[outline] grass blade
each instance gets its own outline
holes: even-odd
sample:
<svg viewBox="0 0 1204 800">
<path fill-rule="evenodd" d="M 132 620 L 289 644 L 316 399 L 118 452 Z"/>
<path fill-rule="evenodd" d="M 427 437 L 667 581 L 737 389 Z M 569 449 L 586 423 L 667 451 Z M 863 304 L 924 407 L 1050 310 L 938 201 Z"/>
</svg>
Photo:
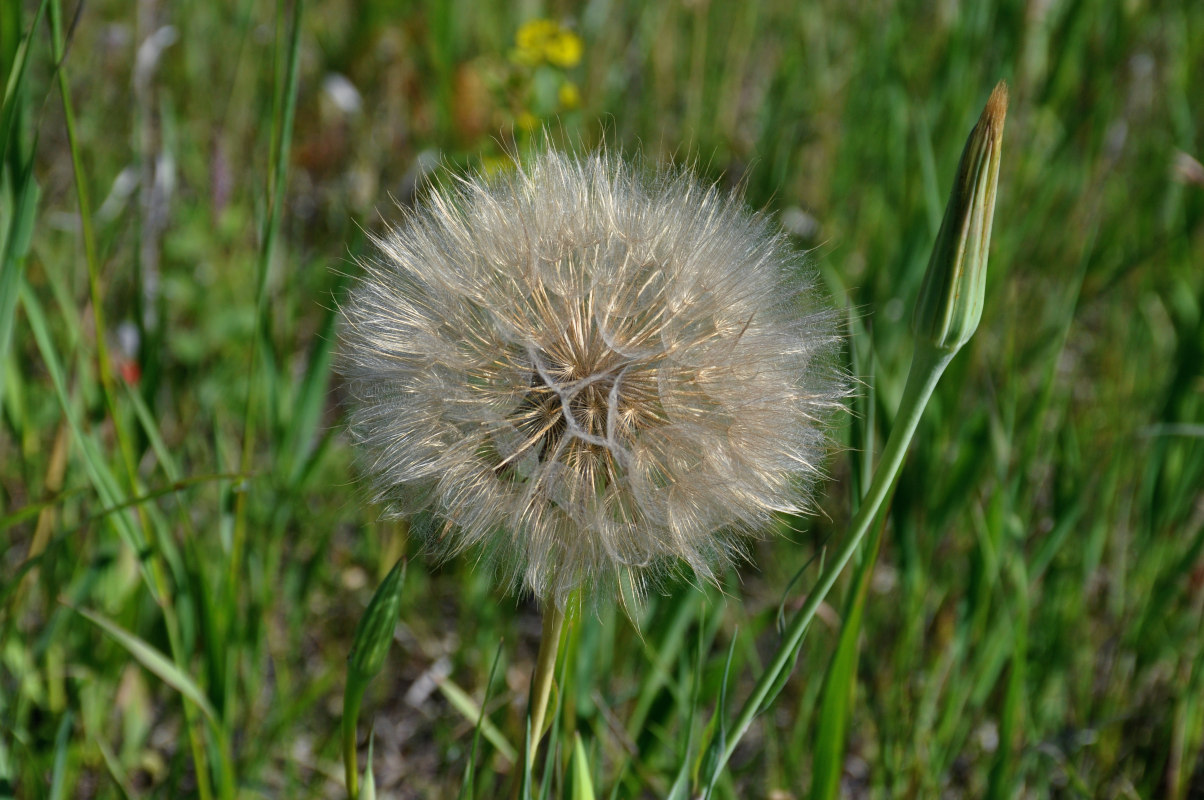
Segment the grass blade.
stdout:
<svg viewBox="0 0 1204 800">
<path fill-rule="evenodd" d="M 571 792 L 570 797 L 574 800 L 595 800 L 595 795 L 590 774 L 590 766 L 580 734 L 574 732 L 574 750 L 572 772 Z"/>
<path fill-rule="evenodd" d="M 67 797 L 66 774 L 66 765 L 71 732 L 73 724 L 73 714 L 67 710 L 61 721 L 55 739 L 54 757 L 51 775 L 51 784 L 49 794 L 50 800 L 63 800 Z"/>
<path fill-rule="evenodd" d="M 20 280 L 24 271 L 24 262 L 30 246 L 40 191 L 32 174 L 32 156 L 19 176 L 6 176 L 4 191 L 12 192 L 15 196 L 8 228 L 4 233 L 3 247 L 0 253 L 0 360 L 6 360 L 11 344 Z M 4 371 L 0 369 L 0 397 L 4 396 L 6 378 Z"/>
<path fill-rule="evenodd" d="M 469 721 L 476 721 L 480 731 L 506 760 L 513 763 L 517 760 L 517 752 L 514 746 L 496 726 L 486 717 L 483 706 L 478 706 L 474 700 L 456 684 L 447 677 L 438 682 L 439 690 L 454 708 Z"/>
<path fill-rule="evenodd" d="M 289 426 L 285 457 L 290 465 L 287 482 L 289 489 L 297 492 L 315 456 L 320 453 L 318 429 L 326 403 L 330 378 L 338 315 L 336 308 L 333 304 L 325 310 L 322 324 L 309 357 L 307 368 L 294 401 L 292 418 Z M 345 279 L 341 279 L 334 291 L 337 297 Z"/>
<path fill-rule="evenodd" d="M 18 116 L 25 110 L 23 106 L 24 97 L 23 92 L 26 88 L 25 77 L 29 62 L 30 46 L 48 4 L 48 0 L 42 0 L 36 11 L 28 32 L 23 35 L 9 65 L 8 78 L 4 88 L 3 103 L 0 111 L 0 160 L 8 161 L 10 143 L 18 128 Z M 4 24 L 19 24 L 21 4 L 14 4 L 5 10 L 12 16 L 4 20 Z"/>
<path fill-rule="evenodd" d="M 105 631 L 147 669 L 176 690 L 188 701 L 195 705 L 212 722 L 216 722 L 217 715 L 205 694 L 192 678 L 179 669 L 173 662 L 158 650 L 130 632 L 98 613 L 85 609 L 72 607 L 75 611 Z"/>
<path fill-rule="evenodd" d="M 501 657 L 503 641 L 499 640 L 498 646 L 494 656 L 481 705 L 481 711 L 474 731 L 473 742 L 468 761 L 465 767 L 464 777 L 457 797 L 461 799 L 471 797 L 473 781 L 480 738 L 486 718 L 485 711 L 489 704 L 490 694 Z"/>
<path fill-rule="evenodd" d="M 374 728 L 369 734 L 368 750 L 366 766 L 361 787 L 357 795 L 357 800 L 375 800 L 376 796 L 376 791 L 373 767 L 374 737 Z"/>
<path fill-rule="evenodd" d="M 21 299 L 31 330 L 52 382 L 63 412 L 79 447 L 84 456 L 84 465 L 95 490 L 106 507 L 114 508 L 123 503 L 124 499 L 94 439 L 83 430 L 67 390 L 65 374 L 51 338 L 46 318 L 39 302 L 23 281 L 21 288 Z M 113 523 L 128 546 L 140 553 L 145 547 L 141 532 L 126 513 L 113 515 Z M 154 581 L 147 572 L 146 578 L 151 591 L 155 591 Z"/>
</svg>

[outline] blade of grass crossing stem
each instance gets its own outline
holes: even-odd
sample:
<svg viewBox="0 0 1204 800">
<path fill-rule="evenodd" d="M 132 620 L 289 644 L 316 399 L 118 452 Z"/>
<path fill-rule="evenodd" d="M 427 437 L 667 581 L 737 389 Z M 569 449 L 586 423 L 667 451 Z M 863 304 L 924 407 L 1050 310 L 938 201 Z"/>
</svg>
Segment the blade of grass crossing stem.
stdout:
<svg viewBox="0 0 1204 800">
<path fill-rule="evenodd" d="M 405 559 L 399 559 L 377 589 L 357 626 L 348 663 L 342 723 L 345 778 L 349 796 L 357 796 L 357 776 L 356 727 L 363 696 L 369 683 L 382 669 L 389 650 L 400 609 L 401 593 L 405 578 Z"/>
<path fill-rule="evenodd" d="M 173 688 L 203 713 L 211 721 L 216 721 L 216 712 L 203 692 L 191 677 L 178 668 L 171 660 L 158 650 L 140 638 L 98 613 L 82 608 L 74 608 L 75 611 L 102 629 L 147 669 Z"/>
<path fill-rule="evenodd" d="M 813 800 L 830 800 L 837 796 L 843 767 L 845 743 L 855 690 L 861 625 L 870 579 L 876 564 L 884 525 L 880 515 L 860 563 L 855 570 L 837 648 L 833 655 L 824 680 L 812 765 L 812 782 L 810 796 Z"/>
<path fill-rule="evenodd" d="M 559 738 L 561 718 L 558 714 L 553 719 L 546 738 L 546 748 L 541 781 L 537 800 L 548 800 L 551 796 L 553 772 L 558 763 Z"/>
<path fill-rule="evenodd" d="M 563 715 L 563 727 L 568 731 L 578 731 L 579 711 L 583 704 L 593 701 L 588 695 L 595 684 L 590 680 L 583 680 L 581 665 L 582 640 L 587 626 L 598 621 L 578 612 L 572 624 L 567 625 L 562 645 L 565 668 L 562 672 L 562 680 L 559 693 L 559 713 Z"/>
<path fill-rule="evenodd" d="M 94 513 L 82 519 L 78 523 L 61 528 L 58 535 L 78 532 L 86 525 L 103 520 L 107 517 L 129 509 L 136 505 L 149 502 L 156 499 L 178 493 L 197 484 L 241 479 L 241 475 L 227 473 L 211 475 L 197 475 L 145 493 Z M 24 506 L 10 514 L 0 518 L 0 532 L 37 515 L 44 510 L 55 507 L 84 493 L 84 488 L 63 491 L 44 501 Z"/>
<path fill-rule="evenodd" d="M 460 790 L 457 796 L 459 800 L 464 800 L 473 796 L 473 785 L 479 744 L 484 725 L 487 720 L 486 713 L 491 695 L 491 691 L 503 649 L 503 641 L 499 640 L 498 646 L 493 659 L 481 704 L 481 711 L 474 730 L 473 741 L 468 760 L 466 764 L 463 778 Z"/>
<path fill-rule="evenodd" d="M 475 722 L 476 726 L 494 746 L 502 756 L 512 763 L 517 760 L 517 753 L 514 747 L 503 734 L 485 715 L 483 707 L 477 705 L 468 694 L 450 679 L 445 678 L 438 683 L 439 690 L 453 707 L 470 722 Z"/>
<path fill-rule="evenodd" d="M 572 769 L 571 792 L 570 797 L 574 800 L 595 800 L 595 795 L 590 774 L 590 766 L 583 742 L 579 733 L 574 733 L 574 749 Z"/>
</svg>

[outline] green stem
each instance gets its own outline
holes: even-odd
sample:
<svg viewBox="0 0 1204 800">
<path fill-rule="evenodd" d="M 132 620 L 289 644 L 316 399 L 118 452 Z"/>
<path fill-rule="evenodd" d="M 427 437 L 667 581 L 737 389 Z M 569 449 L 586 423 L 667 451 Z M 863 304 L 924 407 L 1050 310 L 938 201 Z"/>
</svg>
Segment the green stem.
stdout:
<svg viewBox="0 0 1204 800">
<path fill-rule="evenodd" d="M 544 611 L 540 647 L 532 679 L 529 705 L 530 729 L 530 741 L 528 750 L 525 755 L 525 761 L 528 771 L 533 768 L 535 757 L 542 734 L 551 691 L 557 656 L 565 619 L 565 612 L 553 600 Z"/>
<path fill-rule="evenodd" d="M 362 699 L 362 692 L 345 692 L 342 722 L 343 748 L 345 779 L 349 800 L 355 800 L 359 794 L 357 752 L 356 724 Z"/>
<path fill-rule="evenodd" d="M 825 599 L 838 577 L 857 549 L 878 512 L 892 493 L 906 453 L 928 400 L 954 353 L 919 344 L 913 358 L 903 395 L 890 436 L 869 489 L 851 524 L 851 531 L 841 550 L 825 569 L 803 607 L 793 619 L 773 659 L 757 683 L 736 720 L 725 747 L 715 768 L 717 774 L 727 762 L 784 671 L 790 667 L 803 637 L 819 606 Z"/>
<path fill-rule="evenodd" d="M 565 611 L 552 600 L 544 611 L 540 644 L 535 668 L 532 675 L 528 707 L 527 729 L 523 748 L 522 768 L 516 781 L 512 785 L 511 800 L 530 797 L 530 782 L 540 740 L 542 735 L 565 618 Z"/>
</svg>

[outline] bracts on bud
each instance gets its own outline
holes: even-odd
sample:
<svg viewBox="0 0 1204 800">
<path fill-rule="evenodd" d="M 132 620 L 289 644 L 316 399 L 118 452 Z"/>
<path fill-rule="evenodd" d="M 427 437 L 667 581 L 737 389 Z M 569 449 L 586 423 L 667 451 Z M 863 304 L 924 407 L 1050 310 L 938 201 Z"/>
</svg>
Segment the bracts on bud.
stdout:
<svg viewBox="0 0 1204 800">
<path fill-rule="evenodd" d="M 977 328 L 983 309 L 988 258 L 1001 154 L 1001 145 L 1008 100 L 1007 84 L 1000 82 L 993 91 L 979 120 L 968 139 L 960 159 L 957 175 L 920 292 L 913 318 L 913 328 L 918 344 L 926 344 L 946 353 L 955 353 L 968 341 Z"/>
</svg>

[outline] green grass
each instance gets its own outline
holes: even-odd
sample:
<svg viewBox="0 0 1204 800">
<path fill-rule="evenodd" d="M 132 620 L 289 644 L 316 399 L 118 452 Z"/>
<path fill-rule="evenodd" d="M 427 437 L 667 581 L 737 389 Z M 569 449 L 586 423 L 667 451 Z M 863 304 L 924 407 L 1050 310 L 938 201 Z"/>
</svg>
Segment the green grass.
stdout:
<svg viewBox="0 0 1204 800">
<path fill-rule="evenodd" d="M 977 335 L 951 365 L 924 417 L 885 520 L 876 564 L 848 569 L 807 634 L 793 674 L 715 780 L 713 797 L 1201 797 L 1204 781 L 1204 183 L 1188 178 L 1179 152 L 1204 161 L 1204 5 L 1188 2 L 1081 2 L 858 6 L 837 2 L 563 4 L 512 12 L 507 4 L 363 2 L 128 3 L 7 2 L 0 13 L 0 642 L 0 797 L 337 797 L 342 790 L 341 699 L 353 631 L 376 586 L 401 555 L 409 559 L 394 647 L 362 702 L 361 759 L 373 723 L 377 796 L 498 798 L 511 790 L 540 625 L 533 603 L 502 596 L 470 558 L 432 565 L 402 524 L 382 523 L 357 486 L 333 361 L 335 306 L 368 243 L 428 170 L 485 168 L 533 140 L 513 125 L 525 112 L 550 125 L 554 138 L 685 160 L 788 223 L 805 211 L 819 226 L 796 228 L 836 297 L 853 308 L 849 356 L 864 383 L 818 517 L 785 522 L 719 590 L 680 585 L 649 600 L 633 623 L 614 607 L 583 617 L 564 646 L 549 753 L 533 777 L 546 797 L 691 797 L 710 773 L 702 755 L 728 728 L 777 646 L 779 609 L 789 618 L 818 576 L 823 544 L 837 548 L 894 420 L 912 348 L 908 322 L 964 139 L 996 80 L 1012 85 L 985 312 Z M 572 23 L 585 44 L 579 66 L 526 68 L 509 60 L 518 24 L 537 15 Z M 322 86 L 332 72 L 348 77 L 363 98 L 360 111 L 343 112 Z M 167 23 L 178 33 L 157 60 L 136 68 L 138 48 Z M 565 80 L 579 86 L 580 107 L 563 107 L 557 95 Z M 860 620 L 860 636 L 840 636 L 844 618 Z"/>
</svg>

